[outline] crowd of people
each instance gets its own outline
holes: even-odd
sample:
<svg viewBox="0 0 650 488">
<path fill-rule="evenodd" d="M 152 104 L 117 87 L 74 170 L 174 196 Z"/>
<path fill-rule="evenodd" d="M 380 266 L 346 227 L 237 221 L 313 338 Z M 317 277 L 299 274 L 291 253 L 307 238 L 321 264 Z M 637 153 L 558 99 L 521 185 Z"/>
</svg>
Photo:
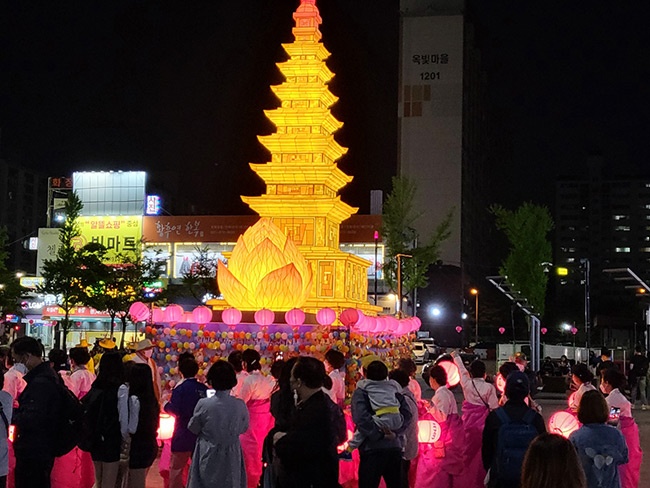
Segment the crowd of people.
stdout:
<svg viewBox="0 0 650 488">
<path fill-rule="evenodd" d="M 334 349 L 327 351 L 323 361 L 303 355 L 274 361 L 269 376 L 262 372 L 260 354 L 253 348 L 235 352 L 209 366 L 205 385 L 197 379 L 199 365 L 191 352 L 180 354 L 177 366 L 182 378 L 170 392 L 162 392 L 156 364 L 151 359 L 153 344 L 147 339 L 131 345 L 128 355 L 116 350 L 114 341 L 104 340 L 92 356 L 85 342 L 68 352 L 53 349 L 45 359 L 39 342 L 25 336 L 0 349 L 0 413 L 7 430 L 14 425 L 13 444 L 0 435 L 0 487 L 144 488 L 148 471 L 159 454 L 157 431 L 161 410 L 175 417 L 167 484 L 171 488 L 340 487 L 339 467 L 347 462 L 358 463 L 355 474 L 360 488 L 377 488 L 383 478 L 387 488 L 440 487 L 604 488 L 638 487 L 641 456 L 637 426 L 631 415 L 632 405 L 622 392 L 627 378 L 612 363 L 601 365 L 597 389 L 594 385 L 593 369 L 584 364 L 573 365 L 570 375 L 576 389 L 568 407 L 582 425 L 567 439 L 547 431 L 539 407 L 532 398 L 531 374 L 522 355 L 500 366 L 499 373 L 506 380 L 501 392 L 487 378 L 485 363 L 477 359 L 467 366 L 455 352 L 448 359 L 457 364 L 464 401 L 460 413 L 454 393 L 447 386 L 447 371 L 440 363 L 424 368 L 422 378 L 435 393 L 430 401 L 423 400 L 413 360 L 402 357 L 393 368 L 371 353 L 361 358 L 361 375 L 350 400 L 350 421 L 345 414 L 345 355 Z M 69 417 L 70 400 L 62 391 L 78 399 L 82 414 L 75 446 L 60 452 L 62 442 L 61 419 Z M 418 421 L 430 422 L 439 430 L 432 440 L 419 442 Z M 635 359 L 633 368 L 639 373 L 647 369 L 647 360 Z M 16 462 L 8 477 L 11 448 Z"/>
</svg>

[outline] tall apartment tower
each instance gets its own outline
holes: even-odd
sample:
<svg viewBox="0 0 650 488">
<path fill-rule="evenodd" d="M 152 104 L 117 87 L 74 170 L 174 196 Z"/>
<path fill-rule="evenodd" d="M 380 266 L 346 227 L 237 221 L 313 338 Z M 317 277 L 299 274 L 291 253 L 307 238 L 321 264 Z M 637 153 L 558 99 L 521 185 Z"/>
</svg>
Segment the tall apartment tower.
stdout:
<svg viewBox="0 0 650 488">
<path fill-rule="evenodd" d="M 450 211 L 454 212 L 450 237 L 441 246 L 441 260 L 448 276 L 456 268 L 456 278 L 448 297 L 436 298 L 456 302 L 453 319 L 457 324 L 468 283 L 477 281 L 486 272 L 479 266 L 485 262 L 483 239 L 487 232 L 485 227 L 489 221 L 483 188 L 486 184 L 483 174 L 484 158 L 479 149 L 483 141 L 482 116 L 485 83 L 480 68 L 480 56 L 474 45 L 474 32 L 464 13 L 464 2 L 460 0 L 401 0 L 401 38 L 398 116 L 399 124 L 399 174 L 408 177 L 417 183 L 416 208 L 422 215 L 415 226 L 420 240 L 427 240 Z M 437 288 L 450 288 L 447 279 Z M 431 288 L 436 288 L 434 272 Z"/>
</svg>

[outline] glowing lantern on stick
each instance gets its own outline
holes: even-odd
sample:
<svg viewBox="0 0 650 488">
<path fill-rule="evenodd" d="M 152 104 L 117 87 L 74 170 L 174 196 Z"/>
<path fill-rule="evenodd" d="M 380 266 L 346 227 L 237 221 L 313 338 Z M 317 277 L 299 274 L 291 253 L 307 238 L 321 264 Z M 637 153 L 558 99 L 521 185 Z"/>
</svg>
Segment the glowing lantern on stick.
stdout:
<svg viewBox="0 0 650 488">
<path fill-rule="evenodd" d="M 169 414 L 161 413 L 159 417 L 159 425 L 157 433 L 157 439 L 162 441 L 166 440 L 171 439 L 174 431 L 175 422 L 175 418 Z"/>
<path fill-rule="evenodd" d="M 172 304 L 166 307 L 164 311 L 164 318 L 166 322 L 178 322 L 182 320 L 184 312 L 183 308 L 179 305 Z"/>
<path fill-rule="evenodd" d="M 455 327 L 456 332 L 460 334 L 461 333 L 463 329 L 462 326 L 456 326 L 456 329 Z"/>
<path fill-rule="evenodd" d="M 129 314 L 133 321 L 137 322 L 144 321 L 149 319 L 150 313 L 149 307 L 145 304 L 141 302 L 134 302 L 129 308 Z"/>
<path fill-rule="evenodd" d="M 274 312 L 268 309 L 262 309 L 255 312 L 254 318 L 256 323 L 261 326 L 266 327 L 274 322 L 275 316 Z"/>
<path fill-rule="evenodd" d="M 505 389 L 505 384 L 506 382 L 504 377 L 503 377 L 500 373 L 496 375 L 495 384 L 496 387 L 498 391 L 502 394 L 504 393 Z"/>
<path fill-rule="evenodd" d="M 544 327 L 540 329 L 541 334 L 544 335 L 547 333 L 548 329 Z"/>
<path fill-rule="evenodd" d="M 578 331 L 579 330 L 575 327 L 572 327 L 571 329 L 571 333 L 574 335 L 576 335 Z"/>
<path fill-rule="evenodd" d="M 418 420 L 418 442 L 423 443 L 431 444 L 436 442 L 440 439 L 441 433 L 441 429 L 439 424 L 434 420 Z"/>
<path fill-rule="evenodd" d="M 290 310 L 285 313 L 285 319 L 286 323 L 293 327 L 297 327 L 303 325 L 305 318 L 305 313 L 301 309 L 295 308 Z"/>
<path fill-rule="evenodd" d="M 222 313 L 222 321 L 230 327 L 233 327 L 237 325 L 241 322 L 242 316 L 241 311 L 235 308 L 227 308 Z"/>
<path fill-rule="evenodd" d="M 330 326 L 336 319 L 336 313 L 333 309 L 329 308 L 323 308 L 317 312 L 316 317 L 317 322 L 322 326 Z"/>
<path fill-rule="evenodd" d="M 460 380 L 460 373 L 457 366 L 454 362 L 450 361 L 441 361 L 437 363 L 444 368 L 447 374 L 447 387 L 451 388 L 459 384 Z"/>
<path fill-rule="evenodd" d="M 212 317 L 212 310 L 205 306 L 197 306 L 192 312 L 193 320 L 198 324 L 205 324 L 211 321 Z"/>
<path fill-rule="evenodd" d="M 555 433 L 561 435 L 567 439 L 569 435 L 580 427 L 580 423 L 574 415 L 565 411 L 559 411 L 552 415 L 549 420 L 548 429 L 549 433 Z"/>
<path fill-rule="evenodd" d="M 498 330 L 500 334 L 504 334 L 505 333 L 505 329 L 504 327 L 500 327 Z"/>
</svg>

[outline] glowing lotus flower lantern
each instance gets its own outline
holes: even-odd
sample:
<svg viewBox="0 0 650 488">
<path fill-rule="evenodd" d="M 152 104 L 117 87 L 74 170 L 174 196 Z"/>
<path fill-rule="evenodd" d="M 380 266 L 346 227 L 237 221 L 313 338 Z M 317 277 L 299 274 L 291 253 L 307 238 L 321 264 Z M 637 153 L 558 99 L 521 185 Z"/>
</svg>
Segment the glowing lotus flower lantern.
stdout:
<svg viewBox="0 0 650 488">
<path fill-rule="evenodd" d="M 226 324 L 231 328 L 235 327 L 237 325 L 241 322 L 242 316 L 241 311 L 235 308 L 227 308 L 222 313 L 222 321 Z"/>
<path fill-rule="evenodd" d="M 171 304 L 165 308 L 164 313 L 164 317 L 165 321 L 170 323 L 182 321 L 183 317 L 184 311 L 180 305 Z"/>
<path fill-rule="evenodd" d="M 322 326 L 330 326 L 336 319 L 336 313 L 333 309 L 329 308 L 323 308 L 317 312 L 316 317 L 317 322 Z"/>
<path fill-rule="evenodd" d="M 560 411 L 553 414 L 549 420 L 548 427 L 548 431 L 551 433 L 556 433 L 568 439 L 569 435 L 580 427 L 580 423 L 574 415 L 565 411 Z"/>
<path fill-rule="evenodd" d="M 250 310 L 265 308 L 276 310 L 288 310 L 301 307 L 309 297 L 313 278 L 311 268 L 294 243 L 268 218 L 262 218 L 240 237 L 228 261 L 228 268 L 219 260 L 217 277 L 219 288 L 228 304 L 239 309 Z"/>
<path fill-rule="evenodd" d="M 148 320 L 150 316 L 150 312 L 149 307 L 145 304 L 141 302 L 134 302 L 129 308 L 129 314 L 134 322 L 138 322 Z"/>
<path fill-rule="evenodd" d="M 440 439 L 441 433 L 441 429 L 439 423 L 434 420 L 418 420 L 418 441 L 421 443 L 432 444 L 436 442 Z"/>
<path fill-rule="evenodd" d="M 192 312 L 192 316 L 194 321 L 198 324 L 205 324 L 211 321 L 212 317 L 212 310 L 205 306 L 197 306 Z"/>
<path fill-rule="evenodd" d="M 285 313 L 285 320 L 287 324 L 295 328 L 300 326 L 304 324 L 305 318 L 305 313 L 301 309 L 295 308 L 290 310 Z"/>
</svg>

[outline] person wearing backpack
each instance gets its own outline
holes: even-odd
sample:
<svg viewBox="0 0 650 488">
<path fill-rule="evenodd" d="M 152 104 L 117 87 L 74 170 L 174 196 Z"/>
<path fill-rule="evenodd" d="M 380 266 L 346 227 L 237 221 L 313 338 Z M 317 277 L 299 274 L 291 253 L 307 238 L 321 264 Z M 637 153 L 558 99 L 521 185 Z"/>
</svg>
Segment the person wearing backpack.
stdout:
<svg viewBox="0 0 650 488">
<path fill-rule="evenodd" d="M 59 375 L 43 360 L 40 346 L 34 338 L 26 336 L 16 339 L 12 344 L 12 353 L 15 363 L 23 364 L 28 371 L 24 378 L 26 385 L 18 400 L 19 405 L 14 414 L 15 435 L 14 450 L 16 459 L 15 476 L 15 488 L 50 488 L 50 477 L 55 457 L 56 439 L 59 434 L 58 426 L 64 414 L 62 410 L 63 398 L 61 394 L 63 383 Z"/>
<path fill-rule="evenodd" d="M 536 436 L 547 431 L 542 416 L 526 404 L 525 400 L 529 393 L 529 384 L 527 374 L 517 371 L 509 374 L 506 380 L 505 391 L 507 402 L 502 406 L 488 414 L 483 432 L 482 443 L 482 459 L 484 468 L 488 471 L 488 488 L 516 488 L 520 486 L 521 470 L 525 454 L 529 445 Z"/>
</svg>

